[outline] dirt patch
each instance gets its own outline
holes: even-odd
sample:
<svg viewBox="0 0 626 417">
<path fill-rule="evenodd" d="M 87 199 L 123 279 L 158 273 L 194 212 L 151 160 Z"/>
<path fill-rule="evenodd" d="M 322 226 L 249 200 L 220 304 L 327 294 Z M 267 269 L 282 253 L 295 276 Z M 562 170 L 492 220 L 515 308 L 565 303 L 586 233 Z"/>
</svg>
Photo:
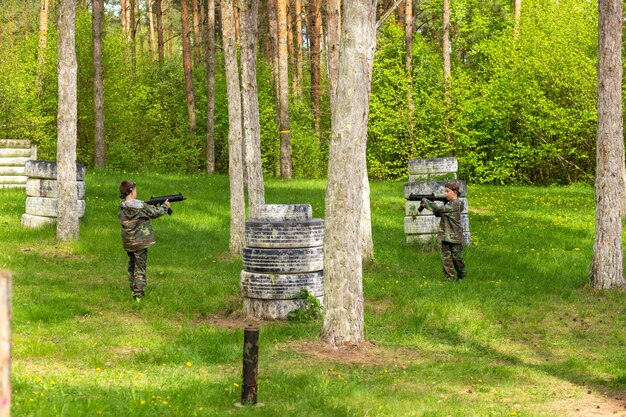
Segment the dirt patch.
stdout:
<svg viewBox="0 0 626 417">
<path fill-rule="evenodd" d="M 51 245 L 49 246 L 27 247 L 20 248 L 20 251 L 25 254 L 36 254 L 48 258 L 76 259 L 84 258 L 82 255 L 78 255 L 74 253 L 74 249 L 70 246 L 62 245 Z"/>
<path fill-rule="evenodd" d="M 276 346 L 277 350 L 292 351 L 309 357 L 316 361 L 324 361 L 345 364 L 386 366 L 396 366 L 405 367 L 421 359 L 417 351 L 406 349 L 384 349 L 371 342 L 366 342 L 356 345 L 349 345 L 335 348 L 321 341 L 293 341 Z"/>
<path fill-rule="evenodd" d="M 573 398 L 554 402 L 550 404 L 550 408 L 556 411 L 556 415 L 571 417 L 605 417 L 609 416 L 618 417 L 626 417 L 626 392 L 612 395 L 599 395 L 589 390 L 587 397 L 579 398 Z"/>
</svg>

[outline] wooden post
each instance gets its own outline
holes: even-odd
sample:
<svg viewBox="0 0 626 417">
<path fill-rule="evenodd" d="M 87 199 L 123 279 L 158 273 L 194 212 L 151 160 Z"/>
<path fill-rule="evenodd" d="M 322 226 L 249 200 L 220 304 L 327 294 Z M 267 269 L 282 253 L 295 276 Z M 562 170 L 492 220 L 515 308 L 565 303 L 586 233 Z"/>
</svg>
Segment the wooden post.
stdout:
<svg viewBox="0 0 626 417">
<path fill-rule="evenodd" d="M 10 373 L 11 367 L 11 273 L 8 271 L 0 271 L 0 417 L 10 417 L 11 391 Z"/>
<path fill-rule="evenodd" d="M 252 405 L 257 404 L 258 361 L 258 351 L 259 329 L 258 327 L 247 327 L 244 331 L 243 362 L 243 373 L 242 396 L 241 404 L 246 405 Z"/>
</svg>

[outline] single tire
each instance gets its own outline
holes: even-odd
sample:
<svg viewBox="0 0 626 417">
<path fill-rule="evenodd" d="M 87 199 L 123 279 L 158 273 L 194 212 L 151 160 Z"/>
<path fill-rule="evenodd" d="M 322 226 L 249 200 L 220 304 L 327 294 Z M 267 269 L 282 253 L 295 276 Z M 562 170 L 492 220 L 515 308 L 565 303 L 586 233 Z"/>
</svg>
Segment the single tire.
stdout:
<svg viewBox="0 0 626 417">
<path fill-rule="evenodd" d="M 25 157 L 30 158 L 31 154 L 31 152 L 30 148 L 0 148 L 0 157 L 4 158 L 9 157 Z"/>
<path fill-rule="evenodd" d="M 26 214 L 37 216 L 50 217 L 57 217 L 57 198 L 32 197 L 26 197 Z M 85 210 L 85 200 L 77 200 L 78 206 L 78 212 L 79 218 L 84 216 Z"/>
<path fill-rule="evenodd" d="M 36 216 L 27 214 L 23 214 L 21 220 L 22 226 L 32 228 L 37 228 L 52 225 L 56 223 L 56 217 L 50 217 Z"/>
<path fill-rule="evenodd" d="M 404 196 L 408 201 L 412 196 L 425 195 L 434 195 L 443 198 L 445 185 L 448 181 L 426 181 L 424 182 L 409 182 L 404 184 Z M 467 197 L 467 190 L 465 181 L 457 180 L 459 187 L 459 197 Z"/>
<path fill-rule="evenodd" d="M 312 219 L 312 210 L 311 205 L 307 204 L 266 204 L 259 207 L 257 218 L 253 219 L 254 220 L 283 221 L 299 221 Z"/>
<path fill-rule="evenodd" d="M 25 171 L 25 167 L 23 166 L 0 166 L 0 175 L 3 176 L 13 175 L 24 176 Z"/>
<path fill-rule="evenodd" d="M 0 148 L 25 148 L 30 149 L 31 145 L 29 140 L 9 139 L 0 139 Z"/>
<path fill-rule="evenodd" d="M 296 298 L 297 294 L 302 290 L 307 290 L 314 296 L 324 296 L 324 286 L 323 271 L 299 274 L 264 274 L 241 271 L 240 280 L 241 292 L 244 297 L 256 299 L 286 300 Z"/>
<path fill-rule="evenodd" d="M 280 300 L 275 300 L 255 299 L 244 297 L 243 300 L 243 309 L 246 316 L 259 318 L 265 320 L 286 320 L 290 312 L 296 309 L 306 307 L 306 300 L 302 299 Z M 323 305 L 323 297 L 317 297 L 321 304 Z"/>
<path fill-rule="evenodd" d="M 414 217 L 410 216 L 406 216 L 404 220 L 404 231 L 406 235 L 419 234 L 437 234 L 440 219 L 439 217 L 431 216 L 418 216 Z M 461 214 L 461 225 L 463 232 L 469 232 L 469 217 L 465 214 Z"/>
<path fill-rule="evenodd" d="M 405 211 L 406 216 L 421 216 L 434 215 L 431 211 L 425 208 L 419 213 L 420 201 L 406 200 Z M 468 214 L 468 202 L 466 197 L 462 197 L 458 199 L 463 203 L 463 209 L 462 214 Z M 435 204 L 442 205 L 445 203 L 436 200 Z"/>
<path fill-rule="evenodd" d="M 6 176 L 0 176 L 0 184 L 18 184 L 22 186 L 24 186 L 28 178 L 27 176 L 13 175 L 8 175 Z"/>
<path fill-rule="evenodd" d="M 27 161 L 31 159 L 30 157 L 0 157 L 0 167 L 19 166 L 24 167 Z"/>
<path fill-rule="evenodd" d="M 273 273 L 284 273 L 282 274 L 313 272 L 323 270 L 323 247 L 307 248 L 288 248 L 276 249 L 250 248 L 244 247 L 243 252 L 243 260 L 244 270 L 250 272 Z"/>
<path fill-rule="evenodd" d="M 311 220 L 291 221 L 284 221 L 278 222 L 274 221 L 254 220 L 246 221 L 245 226 L 245 246 L 249 247 L 264 248 L 302 248 L 322 246 L 324 237 L 324 220 L 320 219 L 309 219 Z"/>
<path fill-rule="evenodd" d="M 457 172 L 458 168 L 458 163 L 455 157 L 447 157 L 445 158 L 435 158 L 415 159 L 409 160 L 408 166 L 409 174 L 436 173 Z"/>
<path fill-rule="evenodd" d="M 26 175 L 32 178 L 53 179 L 57 179 L 57 163 L 52 161 L 30 160 L 25 163 L 25 171 Z M 81 164 L 76 164 L 77 181 L 84 181 L 86 170 L 85 166 Z"/>
<path fill-rule="evenodd" d="M 457 175 L 454 171 L 449 173 L 431 173 L 413 174 L 409 175 L 409 182 L 428 181 L 432 181 L 451 180 L 457 178 Z"/>
<path fill-rule="evenodd" d="M 49 180 L 34 178 L 29 178 L 26 183 L 26 196 L 40 197 L 57 198 L 57 180 Z M 78 200 L 85 200 L 86 190 L 85 181 L 77 181 L 76 183 Z"/>
</svg>

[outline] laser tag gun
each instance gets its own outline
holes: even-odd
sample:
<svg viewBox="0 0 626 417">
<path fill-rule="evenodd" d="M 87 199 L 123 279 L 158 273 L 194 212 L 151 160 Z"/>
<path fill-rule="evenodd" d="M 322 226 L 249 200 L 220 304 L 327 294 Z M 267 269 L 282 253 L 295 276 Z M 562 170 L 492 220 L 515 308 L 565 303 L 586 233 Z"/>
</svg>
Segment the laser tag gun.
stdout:
<svg viewBox="0 0 626 417">
<path fill-rule="evenodd" d="M 182 201 L 186 199 L 182 194 L 183 193 L 179 193 L 174 195 L 156 196 L 158 197 L 151 196 L 151 200 L 147 201 L 146 200 L 146 204 L 156 206 L 160 206 L 164 204 L 167 199 L 170 203 Z M 172 216 L 173 211 L 168 207 L 167 214 Z"/>
<path fill-rule="evenodd" d="M 413 201 L 421 201 L 422 199 L 426 199 L 432 202 L 439 201 L 444 203 L 448 201 L 446 197 L 444 196 L 432 194 L 410 194 L 408 200 Z M 420 213 L 424 210 L 424 206 L 420 206 L 418 210 Z"/>
</svg>

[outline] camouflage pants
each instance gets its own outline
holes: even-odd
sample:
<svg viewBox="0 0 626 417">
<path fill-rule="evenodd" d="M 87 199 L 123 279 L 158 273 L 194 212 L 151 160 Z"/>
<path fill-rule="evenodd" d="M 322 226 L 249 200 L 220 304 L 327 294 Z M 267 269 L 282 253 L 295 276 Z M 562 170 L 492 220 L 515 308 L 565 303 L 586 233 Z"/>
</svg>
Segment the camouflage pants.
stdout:
<svg viewBox="0 0 626 417">
<path fill-rule="evenodd" d="M 128 276 L 130 288 L 134 296 L 143 296 L 147 283 L 146 273 L 147 263 L 147 257 L 148 251 L 147 248 L 145 249 L 133 252 L 127 252 L 129 257 L 128 270 Z"/>
<path fill-rule="evenodd" d="M 455 244 L 448 242 L 442 242 L 442 247 L 441 251 L 443 266 L 444 278 L 447 280 L 454 280 L 455 269 L 457 274 L 457 279 L 462 280 L 466 275 L 466 268 L 462 253 L 462 244 Z"/>
</svg>

